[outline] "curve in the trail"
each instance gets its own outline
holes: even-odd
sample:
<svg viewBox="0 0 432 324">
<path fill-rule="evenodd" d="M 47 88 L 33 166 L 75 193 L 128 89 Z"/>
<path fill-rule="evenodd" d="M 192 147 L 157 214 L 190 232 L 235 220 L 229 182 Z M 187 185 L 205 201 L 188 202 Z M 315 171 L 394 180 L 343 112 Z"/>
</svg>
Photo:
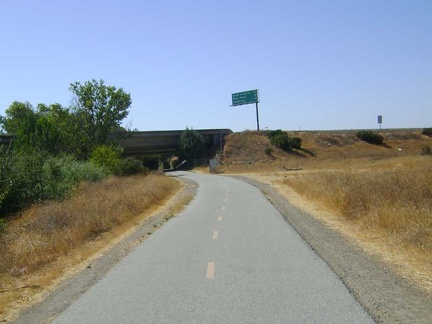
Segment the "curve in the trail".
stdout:
<svg viewBox="0 0 432 324">
<path fill-rule="evenodd" d="M 101 280 L 56 319 L 54 323 L 367 323 L 374 322 L 328 266 L 301 238 L 257 188 L 244 182 L 226 177 L 188 173 L 176 173 L 199 183 L 199 190 L 196 197 L 182 213 L 170 221 L 120 262 Z"/>
</svg>

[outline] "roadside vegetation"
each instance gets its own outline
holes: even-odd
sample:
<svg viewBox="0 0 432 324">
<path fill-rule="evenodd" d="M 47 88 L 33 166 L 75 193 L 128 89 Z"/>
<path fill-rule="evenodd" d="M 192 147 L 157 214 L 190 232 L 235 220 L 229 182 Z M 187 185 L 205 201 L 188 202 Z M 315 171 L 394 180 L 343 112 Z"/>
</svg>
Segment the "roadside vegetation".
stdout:
<svg viewBox="0 0 432 324">
<path fill-rule="evenodd" d="M 123 149 L 116 144 L 116 139 L 129 136 L 129 131 L 120 125 L 128 113 L 132 98 L 123 89 L 105 85 L 103 80 L 93 80 L 84 83 L 76 82 L 69 86 L 74 100 L 69 108 L 56 103 L 51 105 L 39 104 L 35 108 L 29 102 L 13 102 L 0 118 L 0 135 L 6 135 L 11 141 L 0 141 L 0 321 L 4 321 L 5 312 L 10 312 L 22 303 L 32 298 L 31 287 L 49 286 L 56 276 L 51 269 L 55 263 L 63 258 L 80 253 L 81 249 L 88 249 L 96 253 L 97 249 L 86 248 L 106 234 L 113 233 L 121 228 L 129 228 L 140 222 L 176 192 L 180 186 L 179 182 L 156 172 L 159 167 L 161 156 L 155 155 L 132 158 L 123 156 Z M 84 258 L 75 261 L 83 262 Z"/>
<path fill-rule="evenodd" d="M 71 198 L 64 201 L 52 201 L 31 207 L 25 210 L 16 221 L 12 222 L 0 241 L 0 275 L 7 275 L 18 276 L 30 273 L 54 261 L 60 256 L 66 255 L 79 246 L 93 239 L 98 235 L 108 231 L 143 214 L 155 205 L 162 204 L 164 200 L 179 189 L 179 182 L 161 175 L 152 174 L 145 176 L 137 176 L 124 178 L 112 177 L 96 182 L 83 182 Z"/>
<path fill-rule="evenodd" d="M 204 153 L 206 149 L 203 137 L 196 131 L 187 127 L 182 133 L 179 140 L 178 146 L 177 153 L 180 163 L 183 161 L 186 161 L 186 168 L 191 169 L 193 165 L 192 162 L 194 159 L 201 158 Z"/>
</svg>

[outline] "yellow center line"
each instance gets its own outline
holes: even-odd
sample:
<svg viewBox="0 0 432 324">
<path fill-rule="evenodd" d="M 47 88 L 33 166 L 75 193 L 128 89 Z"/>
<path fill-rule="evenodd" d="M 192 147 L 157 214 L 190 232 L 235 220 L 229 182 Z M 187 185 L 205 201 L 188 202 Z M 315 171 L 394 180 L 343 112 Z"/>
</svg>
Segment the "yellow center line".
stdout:
<svg viewBox="0 0 432 324">
<path fill-rule="evenodd" d="M 223 216 L 219 216 L 217 219 L 217 221 L 222 221 L 223 220 Z"/>
<path fill-rule="evenodd" d="M 214 231 L 212 237 L 213 240 L 216 240 L 218 238 L 218 234 L 219 232 L 218 231 Z"/>
<path fill-rule="evenodd" d="M 207 279 L 214 279 L 214 275 L 215 265 L 213 260 L 212 262 L 208 262 L 207 273 Z"/>
</svg>

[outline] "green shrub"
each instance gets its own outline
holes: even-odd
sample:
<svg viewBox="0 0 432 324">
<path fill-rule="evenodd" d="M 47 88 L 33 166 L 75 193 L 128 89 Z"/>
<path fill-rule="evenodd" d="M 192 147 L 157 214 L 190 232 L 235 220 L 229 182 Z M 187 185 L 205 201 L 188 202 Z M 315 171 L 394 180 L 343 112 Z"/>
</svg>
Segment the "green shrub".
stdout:
<svg viewBox="0 0 432 324">
<path fill-rule="evenodd" d="M 66 179 L 71 182 L 74 183 L 81 181 L 96 181 L 104 178 L 109 175 L 103 168 L 98 166 L 91 162 L 87 161 L 83 161 L 75 160 L 73 156 L 68 155 L 65 162 L 65 166 L 62 171 L 63 174 Z"/>
<path fill-rule="evenodd" d="M 62 155 L 64 156 L 48 157 L 43 167 L 44 175 L 44 195 L 43 199 L 60 199 L 69 195 L 77 182 L 84 181 L 94 181 L 102 179 L 106 177 L 108 173 L 101 167 L 99 167 L 92 163 L 87 161 L 76 161 L 72 155 Z"/>
<path fill-rule="evenodd" d="M 151 170 L 158 170 L 160 165 L 161 157 L 161 155 L 151 154 L 153 155 L 144 155 L 139 158 L 142 162 L 142 165 L 148 169 Z"/>
<path fill-rule="evenodd" d="M 357 138 L 358 138 L 361 140 L 370 144 L 375 144 L 380 145 L 382 144 L 384 139 L 380 134 L 370 131 L 360 131 L 356 133 Z"/>
<path fill-rule="evenodd" d="M 292 149 L 300 149 L 301 147 L 301 139 L 298 137 L 290 137 L 287 132 L 283 131 L 279 129 L 280 130 L 271 131 L 267 132 L 267 135 L 273 145 L 287 152 L 292 151 Z"/>
<path fill-rule="evenodd" d="M 13 153 L 9 156 L 11 165 L 10 172 L 8 176 L 9 188 L 7 195 L 3 200 L 1 208 L 9 212 L 16 211 L 33 203 L 42 200 L 44 196 L 44 175 L 43 168 L 45 157 L 45 153 L 35 151 L 26 153 L 23 152 Z"/>
<path fill-rule="evenodd" d="M 114 146 L 102 145 L 95 148 L 91 154 L 90 161 L 96 165 L 103 168 L 106 172 L 113 175 L 120 172 L 121 153 L 122 155 L 123 150 L 120 146 Z"/>
<path fill-rule="evenodd" d="M 146 173 L 150 170 L 149 169 L 143 166 L 142 161 L 138 159 L 128 157 L 128 158 L 123 159 L 121 160 L 119 165 L 120 165 L 119 171 L 117 175 L 127 176 L 142 173 Z"/>
<path fill-rule="evenodd" d="M 100 167 L 98 167 L 92 163 L 83 161 L 77 161 L 71 156 L 67 155 L 54 157 L 42 152 L 12 152 L 0 154 L 0 215 L 6 215 L 15 212 L 36 202 L 49 199 L 61 199 L 69 196 L 77 183 L 84 180 L 97 180 L 106 177 L 106 172 Z"/>
<path fill-rule="evenodd" d="M 432 137 L 432 127 L 428 128 L 424 128 L 422 132 L 422 134 Z"/>
<path fill-rule="evenodd" d="M 292 148 L 297 149 L 301 149 L 301 142 L 302 142 L 301 138 L 297 137 L 292 137 L 291 139 L 290 137 Z"/>
<path fill-rule="evenodd" d="M 287 133 L 282 133 L 284 134 L 278 134 L 271 138 L 271 143 L 277 147 L 285 151 L 291 151 L 292 149 L 290 139 Z"/>
</svg>

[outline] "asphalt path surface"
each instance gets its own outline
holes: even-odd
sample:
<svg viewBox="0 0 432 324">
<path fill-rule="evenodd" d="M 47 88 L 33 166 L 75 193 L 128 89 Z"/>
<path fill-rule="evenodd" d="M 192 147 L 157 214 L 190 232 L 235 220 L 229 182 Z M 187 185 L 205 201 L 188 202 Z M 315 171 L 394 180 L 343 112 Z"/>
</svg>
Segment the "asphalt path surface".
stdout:
<svg viewBox="0 0 432 324">
<path fill-rule="evenodd" d="M 231 178 L 182 172 L 172 174 L 191 179 L 200 184 L 197 196 L 182 213 L 172 219 L 118 263 L 97 283 L 59 316 L 52 323 L 375 323 L 328 266 L 297 233 L 256 187 L 241 181 Z"/>
</svg>

